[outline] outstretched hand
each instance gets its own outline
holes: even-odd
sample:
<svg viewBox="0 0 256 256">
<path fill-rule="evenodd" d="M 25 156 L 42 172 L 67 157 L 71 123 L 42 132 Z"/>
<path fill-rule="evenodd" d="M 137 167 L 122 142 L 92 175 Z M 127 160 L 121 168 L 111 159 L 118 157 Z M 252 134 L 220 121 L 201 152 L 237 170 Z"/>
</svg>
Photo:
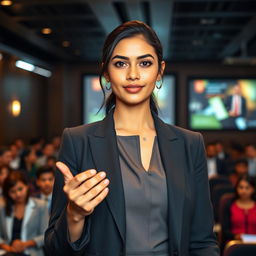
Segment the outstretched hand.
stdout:
<svg viewBox="0 0 256 256">
<path fill-rule="evenodd" d="M 103 201 L 107 195 L 109 191 L 108 187 L 109 181 L 106 177 L 106 172 L 101 172 L 97 173 L 96 170 L 92 169 L 84 171 L 74 176 L 70 170 L 67 165 L 62 162 L 57 162 L 56 165 L 57 167 L 63 175 L 65 184 L 63 189 L 67 196 L 68 197 L 69 203 L 67 208 L 68 214 L 72 215 L 77 221 L 92 213 L 95 207 Z"/>
</svg>

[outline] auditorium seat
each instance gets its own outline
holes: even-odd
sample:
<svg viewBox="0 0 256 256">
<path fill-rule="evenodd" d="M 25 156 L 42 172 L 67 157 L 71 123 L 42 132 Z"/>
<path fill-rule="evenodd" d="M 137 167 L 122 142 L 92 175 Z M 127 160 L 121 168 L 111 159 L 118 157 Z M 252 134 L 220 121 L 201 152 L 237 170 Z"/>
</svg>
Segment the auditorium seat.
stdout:
<svg viewBox="0 0 256 256">
<path fill-rule="evenodd" d="M 231 240 L 226 246 L 223 253 L 223 256 L 255 256 L 256 254 L 256 243 L 244 243 L 241 241 Z"/>
</svg>

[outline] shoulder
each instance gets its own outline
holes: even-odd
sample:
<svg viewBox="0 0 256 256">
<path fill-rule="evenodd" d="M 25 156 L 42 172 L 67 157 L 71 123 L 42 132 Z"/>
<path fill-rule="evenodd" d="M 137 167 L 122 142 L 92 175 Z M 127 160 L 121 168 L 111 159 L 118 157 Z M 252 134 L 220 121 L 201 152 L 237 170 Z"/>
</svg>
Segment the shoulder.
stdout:
<svg viewBox="0 0 256 256">
<path fill-rule="evenodd" d="M 197 144 L 199 140 L 202 140 L 202 136 L 201 133 L 193 131 L 180 127 L 173 125 L 167 124 L 167 125 L 172 132 L 176 135 L 178 139 L 181 139 L 188 143 L 193 143 L 197 142 Z"/>
<path fill-rule="evenodd" d="M 73 137 L 83 137 L 89 134 L 90 134 L 94 133 L 95 129 L 97 129 L 100 125 L 101 127 L 102 121 L 97 121 L 99 122 L 94 122 L 89 124 L 81 125 L 73 127 L 65 128 L 63 132 L 64 135 L 67 134 Z"/>
<path fill-rule="evenodd" d="M 31 202 L 28 202 L 32 204 L 37 208 L 43 208 L 47 207 L 47 205 L 45 201 L 39 198 L 34 197 L 30 197 L 29 201 Z"/>
</svg>

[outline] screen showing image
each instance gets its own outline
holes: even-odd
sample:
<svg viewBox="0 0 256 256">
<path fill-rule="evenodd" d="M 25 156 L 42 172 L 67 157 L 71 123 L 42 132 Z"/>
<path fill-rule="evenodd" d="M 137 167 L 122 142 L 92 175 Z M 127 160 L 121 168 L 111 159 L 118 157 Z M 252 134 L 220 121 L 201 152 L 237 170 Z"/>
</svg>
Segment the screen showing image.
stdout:
<svg viewBox="0 0 256 256">
<path fill-rule="evenodd" d="M 197 130 L 210 130 L 233 129 L 239 130 L 256 129 L 256 78 L 252 79 L 224 79 L 215 78 L 211 79 L 189 79 L 189 100 L 188 104 L 189 120 L 189 128 Z"/>
<path fill-rule="evenodd" d="M 105 111 L 104 107 L 99 111 L 101 105 L 103 101 L 103 94 L 100 85 L 98 76 L 92 75 L 85 75 L 83 79 L 83 121 L 85 124 L 101 120 L 105 117 Z M 165 75 L 163 80 L 163 84 L 161 90 L 155 89 L 154 92 L 159 108 L 159 117 L 165 122 L 171 124 L 175 124 L 175 79 L 174 75 Z M 107 96 L 112 91 L 105 90 Z"/>
</svg>

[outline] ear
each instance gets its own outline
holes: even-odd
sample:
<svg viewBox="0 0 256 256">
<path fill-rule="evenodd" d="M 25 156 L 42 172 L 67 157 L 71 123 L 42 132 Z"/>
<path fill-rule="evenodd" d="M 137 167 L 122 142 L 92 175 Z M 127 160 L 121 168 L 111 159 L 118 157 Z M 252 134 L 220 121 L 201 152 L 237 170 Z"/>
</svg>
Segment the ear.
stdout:
<svg viewBox="0 0 256 256">
<path fill-rule="evenodd" d="M 159 72 L 157 77 L 157 81 L 160 81 L 162 78 L 165 68 L 165 61 L 162 61 L 161 63 L 160 72 Z"/>
<path fill-rule="evenodd" d="M 109 76 L 107 72 L 104 72 L 103 75 L 107 82 L 109 82 L 110 81 Z M 101 66 L 102 69 L 104 64 L 104 63 L 102 61 Z"/>
<path fill-rule="evenodd" d="M 110 80 L 109 76 L 107 72 L 106 71 L 103 75 L 105 78 L 108 83 Z"/>
</svg>

